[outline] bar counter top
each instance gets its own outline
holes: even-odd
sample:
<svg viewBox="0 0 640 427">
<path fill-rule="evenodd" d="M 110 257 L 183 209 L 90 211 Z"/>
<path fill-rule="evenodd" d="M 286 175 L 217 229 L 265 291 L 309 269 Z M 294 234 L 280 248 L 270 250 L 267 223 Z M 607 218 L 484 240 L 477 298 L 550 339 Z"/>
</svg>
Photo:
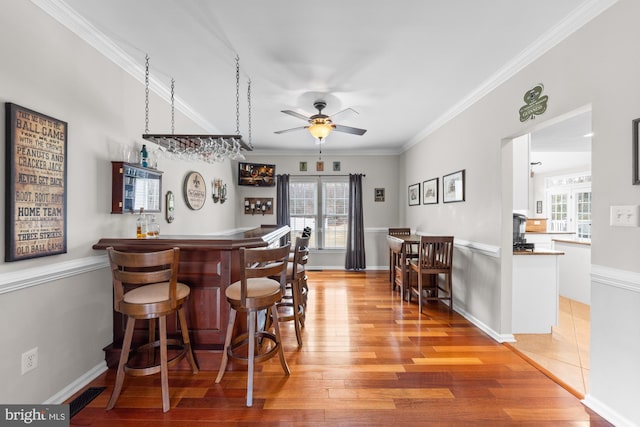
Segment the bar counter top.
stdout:
<svg viewBox="0 0 640 427">
<path fill-rule="evenodd" d="M 93 245 L 93 249 L 105 249 L 111 246 L 117 249 L 129 249 L 160 250 L 176 246 L 186 250 L 192 249 L 205 250 L 233 250 L 242 247 L 257 247 L 266 246 L 271 242 L 275 241 L 288 234 L 290 230 L 289 226 L 279 227 L 263 226 L 258 228 L 225 234 L 191 235 L 162 235 L 156 239 L 118 238 L 101 238 L 97 243 Z"/>
</svg>

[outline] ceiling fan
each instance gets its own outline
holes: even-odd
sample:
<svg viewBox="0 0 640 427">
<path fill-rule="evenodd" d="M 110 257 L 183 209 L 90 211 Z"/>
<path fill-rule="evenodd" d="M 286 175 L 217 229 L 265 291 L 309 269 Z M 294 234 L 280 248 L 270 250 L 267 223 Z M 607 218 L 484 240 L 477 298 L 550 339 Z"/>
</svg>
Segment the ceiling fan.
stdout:
<svg viewBox="0 0 640 427">
<path fill-rule="evenodd" d="M 356 114 L 358 113 L 351 108 L 344 109 L 330 116 L 322 113 L 322 111 L 326 106 L 326 102 L 322 101 L 316 101 L 313 106 L 318 110 L 318 114 L 313 115 L 309 117 L 294 111 L 288 110 L 282 110 L 282 112 L 301 119 L 307 121 L 309 125 L 274 132 L 280 134 L 303 129 L 307 129 L 313 137 L 317 139 L 319 143 L 323 143 L 325 139 L 333 130 L 356 135 L 362 135 L 367 131 L 364 129 L 357 128 L 333 123 L 333 120 L 338 116 L 346 112 L 352 112 Z"/>
</svg>

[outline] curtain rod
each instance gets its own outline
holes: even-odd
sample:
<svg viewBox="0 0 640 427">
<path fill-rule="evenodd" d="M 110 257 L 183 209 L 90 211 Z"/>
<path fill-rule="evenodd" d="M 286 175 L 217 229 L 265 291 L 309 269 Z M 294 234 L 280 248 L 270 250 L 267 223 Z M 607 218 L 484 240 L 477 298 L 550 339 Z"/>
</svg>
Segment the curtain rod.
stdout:
<svg viewBox="0 0 640 427">
<path fill-rule="evenodd" d="M 298 177 L 347 177 L 350 175 L 348 174 L 289 174 L 289 176 Z M 366 174 L 360 174 L 364 177 L 366 177 Z M 350 174 L 353 175 L 355 174 Z"/>
</svg>

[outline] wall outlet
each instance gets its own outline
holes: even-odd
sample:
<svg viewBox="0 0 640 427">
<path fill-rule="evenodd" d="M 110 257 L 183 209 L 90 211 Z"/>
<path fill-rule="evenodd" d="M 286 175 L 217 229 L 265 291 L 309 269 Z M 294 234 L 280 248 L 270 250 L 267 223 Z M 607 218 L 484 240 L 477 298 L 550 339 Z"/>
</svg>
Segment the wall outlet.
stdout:
<svg viewBox="0 0 640 427">
<path fill-rule="evenodd" d="M 626 205 L 622 206 L 610 206 L 610 225 L 618 227 L 636 227 L 640 226 L 640 205 Z"/>
<path fill-rule="evenodd" d="M 23 375 L 28 372 L 34 369 L 38 366 L 38 347 L 36 347 L 27 351 L 22 354 L 21 373 Z"/>
</svg>

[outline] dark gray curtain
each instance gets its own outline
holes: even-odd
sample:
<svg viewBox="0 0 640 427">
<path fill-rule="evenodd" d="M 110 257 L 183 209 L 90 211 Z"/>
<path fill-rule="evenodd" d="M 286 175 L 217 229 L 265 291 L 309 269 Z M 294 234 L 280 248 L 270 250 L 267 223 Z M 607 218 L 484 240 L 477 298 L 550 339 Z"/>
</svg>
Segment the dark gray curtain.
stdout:
<svg viewBox="0 0 640 427">
<path fill-rule="evenodd" d="M 345 266 L 346 270 L 361 270 L 366 268 L 364 237 L 363 205 L 362 188 L 362 174 L 349 174 L 349 203 L 348 220 L 347 243 Z"/>
<path fill-rule="evenodd" d="M 276 221 L 278 226 L 290 225 L 289 187 L 289 174 L 284 174 L 282 175 L 276 175 L 276 183 L 277 187 L 276 192 Z M 283 245 L 287 244 L 290 240 L 290 234 L 280 239 L 280 244 Z"/>
</svg>

